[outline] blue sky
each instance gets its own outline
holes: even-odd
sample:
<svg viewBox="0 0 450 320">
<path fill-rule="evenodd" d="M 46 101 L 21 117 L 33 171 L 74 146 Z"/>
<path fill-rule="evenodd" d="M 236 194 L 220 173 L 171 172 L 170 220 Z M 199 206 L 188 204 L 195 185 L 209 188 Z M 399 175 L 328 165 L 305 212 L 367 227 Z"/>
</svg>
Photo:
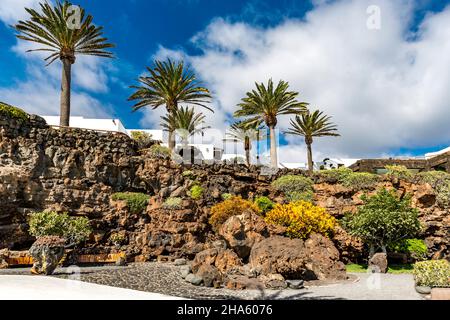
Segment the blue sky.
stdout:
<svg viewBox="0 0 450 320">
<path fill-rule="evenodd" d="M 333 116 L 343 133 L 342 139 L 317 141 L 317 158 L 332 155 L 352 157 L 412 154 L 420 154 L 450 145 L 450 130 L 445 120 L 450 117 L 447 91 L 449 78 L 442 70 L 450 67 L 449 58 L 435 58 L 437 53 L 450 56 L 448 45 L 440 45 L 448 38 L 450 27 L 449 1 L 428 0 L 370 1 L 336 1 L 316 0 L 312 1 L 278 0 L 239 1 L 199 0 L 149 0 L 107 1 L 78 0 L 73 3 L 80 5 L 93 15 L 95 23 L 104 26 L 106 36 L 118 46 L 113 50 L 117 57 L 114 61 L 77 60 L 78 75 L 74 82 L 74 113 L 97 116 L 119 117 L 128 128 L 157 126 L 161 112 L 148 111 L 131 114 L 131 103 L 126 101 L 132 91 L 128 86 L 136 83 L 136 79 L 155 58 L 184 58 L 214 93 L 216 114 L 207 116 L 213 126 L 223 130 L 242 94 L 251 89 L 255 81 L 265 81 L 270 77 L 289 81 L 302 98 Z M 7 26 L 23 16 L 23 5 L 36 5 L 37 0 L 2 0 L 0 7 L 0 64 L 0 99 L 18 105 L 31 112 L 58 113 L 57 97 L 59 62 L 47 69 L 39 56 L 24 53 L 26 47 L 15 39 L 14 32 Z M 373 3 L 381 8 L 382 28 L 377 32 L 368 31 L 363 23 L 367 17 L 366 8 Z M 304 147 L 301 141 L 287 137 L 282 139 L 288 158 L 303 159 Z M 288 118 L 280 122 L 281 129 L 288 127 Z M 353 30 L 360 23 L 361 31 Z"/>
</svg>

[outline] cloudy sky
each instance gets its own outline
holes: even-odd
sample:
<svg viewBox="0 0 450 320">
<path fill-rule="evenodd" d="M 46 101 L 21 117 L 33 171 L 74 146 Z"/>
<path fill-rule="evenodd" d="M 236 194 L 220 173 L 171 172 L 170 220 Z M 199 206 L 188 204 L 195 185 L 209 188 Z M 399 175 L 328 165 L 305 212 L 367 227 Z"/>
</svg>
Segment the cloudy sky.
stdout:
<svg viewBox="0 0 450 320">
<path fill-rule="evenodd" d="M 94 18 L 94 22 L 104 26 L 106 36 L 116 44 L 116 59 L 109 61 L 93 58 L 80 57 L 74 67 L 73 114 L 97 117 L 119 117 L 128 129 L 157 127 L 163 110 L 131 113 L 131 104 L 125 100 L 133 92 L 129 88 L 154 60 L 169 57 L 185 60 L 214 94 L 214 114 L 207 113 L 208 124 L 219 130 L 225 130 L 240 99 L 259 82 L 267 82 L 268 78 L 288 80 L 292 89 L 300 92 L 300 100 L 310 103 L 311 109 L 320 109 L 332 116 L 341 133 L 342 138 L 325 138 L 315 141 L 314 148 L 316 161 L 328 157 L 372 157 L 399 155 L 418 155 L 450 146 L 450 6 L 450 1 L 426 0 L 343 0 L 339 1 L 319 0 L 306 1 L 284 0 L 225 1 L 213 0 L 159 0 L 97 1 L 80 0 L 73 3 L 83 6 Z M 46 68 L 41 55 L 26 53 L 30 45 L 16 40 L 9 25 L 28 16 L 22 8 L 36 6 L 39 0 L 0 0 L 0 100 L 22 107 L 29 112 L 57 116 L 59 109 L 60 62 Z M 300 162 L 305 160 L 305 149 L 301 137 L 282 136 L 281 161 Z M 280 118 L 280 130 L 288 129 L 289 117 Z"/>
</svg>

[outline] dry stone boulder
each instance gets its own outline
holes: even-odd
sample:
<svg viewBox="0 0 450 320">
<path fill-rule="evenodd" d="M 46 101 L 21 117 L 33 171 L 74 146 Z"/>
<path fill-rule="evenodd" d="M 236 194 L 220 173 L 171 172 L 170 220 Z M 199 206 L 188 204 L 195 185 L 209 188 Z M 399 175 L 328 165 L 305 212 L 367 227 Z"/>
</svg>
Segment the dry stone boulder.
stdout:
<svg viewBox="0 0 450 320">
<path fill-rule="evenodd" d="M 278 229 L 268 225 L 261 216 L 258 215 L 251 211 L 244 212 L 244 214 L 230 217 L 220 228 L 219 233 L 227 243 L 228 247 L 234 250 L 240 258 L 245 259 L 250 255 L 251 250 L 254 245 L 273 234 L 278 234 L 283 232 L 285 230 Z"/>
<path fill-rule="evenodd" d="M 346 279 L 345 265 L 339 261 L 339 253 L 330 240 L 320 235 L 313 235 L 306 241 L 277 236 L 266 239 L 256 244 L 253 248 L 250 257 L 250 267 L 260 270 L 262 275 L 277 274 L 282 275 L 285 279 L 294 280 L 300 279 L 307 280 Z"/>
<path fill-rule="evenodd" d="M 220 271 L 215 267 L 211 265 L 209 265 L 203 264 L 205 265 L 201 265 L 195 275 L 203 280 L 203 283 L 205 287 L 213 287 L 218 288 L 221 286 L 222 282 L 222 275 Z"/>
<path fill-rule="evenodd" d="M 34 263 L 31 272 L 37 274 L 51 275 L 57 267 L 62 258 L 64 254 L 64 248 L 65 240 L 61 238 L 53 236 L 40 237 L 32 246 L 29 251 L 30 254 L 33 259 Z"/>
<path fill-rule="evenodd" d="M 216 267 L 221 273 L 226 273 L 233 268 L 238 266 L 242 266 L 242 262 L 235 252 L 229 250 L 213 248 L 212 249 L 208 249 L 201 252 L 196 255 L 191 265 L 193 273 L 197 273 L 202 265 L 210 265 Z"/>
<path fill-rule="evenodd" d="M 376 253 L 369 261 L 369 270 L 370 270 L 375 273 L 387 273 L 388 269 L 387 253 Z"/>
</svg>

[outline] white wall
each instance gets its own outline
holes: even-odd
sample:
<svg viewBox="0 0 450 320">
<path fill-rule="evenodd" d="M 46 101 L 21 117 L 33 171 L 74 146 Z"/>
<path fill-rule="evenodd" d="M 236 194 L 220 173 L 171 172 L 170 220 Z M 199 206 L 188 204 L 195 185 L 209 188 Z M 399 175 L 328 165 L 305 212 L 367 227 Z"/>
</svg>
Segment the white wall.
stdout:
<svg viewBox="0 0 450 320">
<path fill-rule="evenodd" d="M 122 123 L 119 119 L 90 119 L 82 117 L 70 117 L 70 126 L 76 128 L 88 129 L 93 130 L 102 130 L 109 131 L 122 132 L 128 134 Z M 59 126 L 60 122 L 60 116 L 42 116 L 46 121 L 50 125 Z"/>
</svg>

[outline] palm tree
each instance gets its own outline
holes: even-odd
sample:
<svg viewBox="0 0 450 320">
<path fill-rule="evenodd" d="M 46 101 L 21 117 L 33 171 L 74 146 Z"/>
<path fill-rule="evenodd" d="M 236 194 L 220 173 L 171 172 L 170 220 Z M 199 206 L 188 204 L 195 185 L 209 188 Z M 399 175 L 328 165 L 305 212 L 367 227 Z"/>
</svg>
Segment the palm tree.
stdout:
<svg viewBox="0 0 450 320">
<path fill-rule="evenodd" d="M 250 154 L 252 146 L 252 141 L 260 140 L 262 135 L 260 134 L 261 124 L 257 123 L 246 124 L 242 122 L 237 122 L 232 125 L 230 129 L 227 133 L 227 138 L 234 141 L 238 141 L 243 143 L 246 156 L 246 162 L 249 167 L 250 165 Z"/>
<path fill-rule="evenodd" d="M 313 172 L 312 144 L 315 137 L 333 136 L 337 137 L 341 135 L 337 133 L 337 126 L 331 122 L 331 117 L 323 114 L 323 112 L 317 110 L 312 113 L 308 113 L 301 115 L 296 116 L 295 120 L 291 120 L 291 124 L 292 128 L 286 134 L 290 134 L 302 136 L 305 138 L 305 142 L 307 146 L 308 166 L 309 173 Z"/>
<path fill-rule="evenodd" d="M 275 129 L 278 123 L 278 116 L 292 114 L 300 114 L 307 111 L 307 103 L 297 101 L 298 92 L 288 91 L 290 85 L 286 82 L 281 80 L 275 88 L 271 78 L 268 82 L 267 88 L 263 83 L 256 83 L 256 90 L 252 90 L 251 92 L 247 92 L 246 96 L 238 106 L 241 109 L 234 113 L 234 117 L 246 117 L 245 124 L 248 125 L 264 122 L 270 131 L 270 154 L 272 167 L 278 167 L 277 148 L 276 136 Z"/>
<path fill-rule="evenodd" d="M 208 127 L 203 126 L 205 117 L 202 113 L 195 113 L 194 108 L 182 107 L 169 114 L 160 118 L 163 120 L 161 126 L 170 132 L 176 132 L 180 135 L 183 144 L 187 144 L 188 138 L 198 133 L 203 133 L 203 131 L 211 127 Z"/>
<path fill-rule="evenodd" d="M 80 7 L 80 23 L 79 28 L 72 28 L 68 22 L 72 16 L 71 4 L 65 0 L 63 3 L 59 2 L 53 8 L 48 2 L 40 4 L 42 14 L 32 9 L 24 8 L 31 15 L 31 19 L 27 21 L 20 21 L 13 27 L 20 33 L 16 36 L 20 39 L 37 43 L 43 46 L 40 49 L 28 50 L 28 52 L 37 51 L 43 51 L 52 53 L 45 60 L 50 65 L 59 58 L 63 66 L 61 85 L 60 118 L 60 126 L 69 126 L 70 122 L 71 92 L 71 69 L 76 60 L 76 55 L 86 55 L 112 58 L 113 54 L 103 49 L 115 47 L 106 41 L 109 39 L 103 37 L 102 27 L 95 26 L 92 22 L 93 18 L 91 15 L 86 15 L 85 10 Z"/>
<path fill-rule="evenodd" d="M 185 67 L 183 62 L 176 63 L 169 59 L 165 62 L 155 61 L 155 68 L 153 69 L 146 67 L 151 76 L 143 76 L 139 78 L 140 86 L 132 86 L 131 88 L 136 89 L 135 93 L 130 96 L 128 101 L 138 101 L 133 107 L 133 111 L 149 106 L 155 109 L 161 106 L 165 106 L 168 114 L 173 114 L 178 109 L 178 105 L 181 103 L 203 107 L 213 112 L 214 111 L 205 104 L 210 103 L 211 97 L 209 90 L 201 86 L 198 82 L 194 73 Z M 173 150 L 175 146 L 174 136 L 174 132 L 171 128 L 169 131 L 169 148 Z"/>
</svg>

